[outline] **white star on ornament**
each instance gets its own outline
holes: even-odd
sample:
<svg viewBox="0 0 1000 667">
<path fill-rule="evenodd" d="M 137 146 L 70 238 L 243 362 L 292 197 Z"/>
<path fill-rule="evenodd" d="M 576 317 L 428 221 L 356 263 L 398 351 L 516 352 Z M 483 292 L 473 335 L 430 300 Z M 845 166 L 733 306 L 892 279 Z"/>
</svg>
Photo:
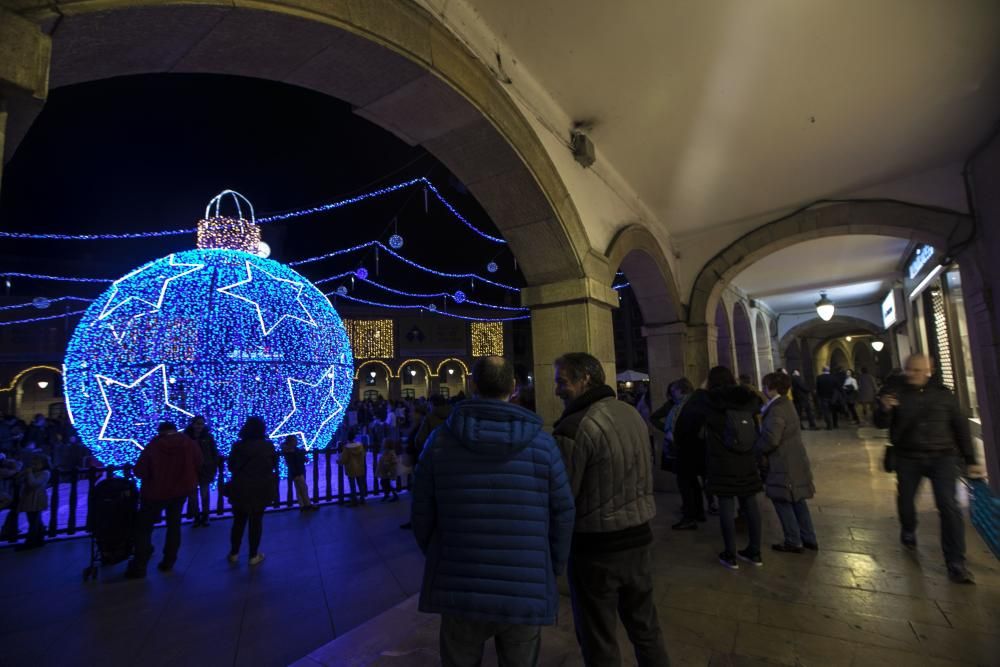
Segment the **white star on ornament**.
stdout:
<svg viewBox="0 0 1000 667">
<path fill-rule="evenodd" d="M 277 277 L 246 260 L 247 278 L 228 286 L 217 288 L 219 292 L 252 304 L 256 309 L 263 334 L 267 337 L 285 318 L 294 319 L 315 327 L 317 324 L 301 300 L 301 294 L 306 284 Z M 266 320 L 278 316 L 269 326 Z M 237 292 L 249 293 L 248 297 Z M 255 273 L 261 276 L 255 280 Z"/>
<path fill-rule="evenodd" d="M 113 283 L 114 290 L 97 319 L 103 320 L 119 308 L 133 300 L 150 306 L 144 313 L 161 308 L 170 282 L 184 276 L 204 268 L 204 264 L 176 262 L 175 254 L 170 254 L 167 266 L 154 262 L 133 271 Z M 190 267 L 183 270 L 179 267 Z M 165 272 L 173 275 L 162 275 Z M 155 267 L 156 271 L 150 271 Z"/>
<path fill-rule="evenodd" d="M 98 439 L 104 441 L 132 442 L 140 451 L 144 446 L 134 437 L 137 430 L 145 430 L 151 434 L 159 422 L 176 419 L 171 412 L 186 416 L 190 418 L 195 415 L 169 403 L 168 380 L 164 364 L 155 367 L 131 383 L 127 384 L 105 376 L 95 375 L 103 399 L 108 411 L 101 429 Z M 122 423 L 120 419 L 112 422 L 117 407 L 120 416 L 129 421 Z M 113 389 L 115 407 L 109 397 L 109 388 L 118 387 L 122 389 Z M 120 435 L 129 437 L 114 437 Z"/>
<path fill-rule="evenodd" d="M 273 431 L 270 437 L 274 439 L 290 435 L 299 435 L 308 448 L 312 448 L 327 423 L 343 411 L 343 406 L 334 396 L 335 382 L 335 365 L 325 370 L 316 383 L 308 383 L 307 381 L 293 378 L 286 378 L 292 405 L 292 410 Z M 307 432 L 309 421 L 320 417 L 324 417 L 312 433 Z M 299 387 L 297 396 L 295 386 Z"/>
</svg>

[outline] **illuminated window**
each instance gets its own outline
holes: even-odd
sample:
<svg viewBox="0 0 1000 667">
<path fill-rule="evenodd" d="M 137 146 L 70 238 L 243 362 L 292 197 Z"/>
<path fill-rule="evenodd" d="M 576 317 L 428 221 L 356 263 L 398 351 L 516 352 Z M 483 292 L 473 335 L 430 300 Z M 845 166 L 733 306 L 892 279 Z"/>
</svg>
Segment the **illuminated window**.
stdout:
<svg viewBox="0 0 1000 667">
<path fill-rule="evenodd" d="M 470 329 L 473 357 L 492 356 L 502 356 L 504 353 L 503 326 L 501 322 L 471 322 Z"/>
<path fill-rule="evenodd" d="M 355 359 L 390 358 L 395 357 L 394 342 L 394 329 L 393 320 L 386 319 L 382 320 L 343 320 L 351 344 Z"/>
</svg>

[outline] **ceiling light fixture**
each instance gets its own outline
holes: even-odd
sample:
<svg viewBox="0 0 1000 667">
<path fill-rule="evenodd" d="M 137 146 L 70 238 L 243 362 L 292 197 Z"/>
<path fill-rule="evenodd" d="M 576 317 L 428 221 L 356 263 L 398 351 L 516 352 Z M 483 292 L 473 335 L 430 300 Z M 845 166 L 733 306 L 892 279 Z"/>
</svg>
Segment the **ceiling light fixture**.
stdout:
<svg viewBox="0 0 1000 667">
<path fill-rule="evenodd" d="M 819 317 L 824 321 L 830 321 L 834 315 L 835 309 L 834 303 L 828 299 L 825 292 L 821 292 L 821 299 L 815 303 L 816 311 Z"/>
<path fill-rule="evenodd" d="M 49 383 L 50 382 L 43 380 L 37 381 L 37 385 L 40 389 L 44 389 L 48 387 Z"/>
<path fill-rule="evenodd" d="M 871 344 L 874 351 L 879 352 L 883 350 L 884 346 L 884 342 L 880 340 L 874 340 Z"/>
<path fill-rule="evenodd" d="M 845 339 L 847 342 L 851 342 L 852 340 L 852 336 L 849 335 L 845 337 Z"/>
</svg>

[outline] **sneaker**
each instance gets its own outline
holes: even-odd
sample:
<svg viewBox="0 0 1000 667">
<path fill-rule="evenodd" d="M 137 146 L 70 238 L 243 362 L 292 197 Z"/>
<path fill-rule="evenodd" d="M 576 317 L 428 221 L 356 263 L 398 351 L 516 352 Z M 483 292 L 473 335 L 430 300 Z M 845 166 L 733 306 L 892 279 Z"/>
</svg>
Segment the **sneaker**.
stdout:
<svg viewBox="0 0 1000 667">
<path fill-rule="evenodd" d="M 964 584 L 975 584 L 975 579 L 971 572 L 966 568 L 964 564 L 948 564 L 948 575 L 950 580 L 955 583 Z"/>
<path fill-rule="evenodd" d="M 917 541 L 916 537 L 914 533 L 903 532 L 901 535 L 900 540 L 903 546 L 910 550 L 915 550 L 917 547 Z"/>
<path fill-rule="evenodd" d="M 812 543 L 804 542 L 803 545 L 804 548 L 811 551 L 818 551 L 819 549 L 818 544 L 816 543 Z"/>
<path fill-rule="evenodd" d="M 239 559 L 239 557 L 238 553 L 230 553 L 227 555 L 227 559 L 229 563 L 234 564 L 238 563 Z"/>
<path fill-rule="evenodd" d="M 258 565 L 265 560 L 265 556 L 263 553 L 259 552 L 259 553 L 249 559 L 249 565 L 254 566 Z"/>
<path fill-rule="evenodd" d="M 786 553 L 792 553 L 799 554 L 803 552 L 803 546 L 798 546 L 785 543 L 778 543 L 776 544 L 772 544 L 772 550 L 779 552 Z"/>
<path fill-rule="evenodd" d="M 682 520 L 672 525 L 672 530 L 693 530 L 697 529 L 697 522 L 693 520 L 682 519 Z"/>
<path fill-rule="evenodd" d="M 725 567 L 731 570 L 739 570 L 739 565 L 736 559 L 733 555 L 726 552 L 719 553 L 719 563 Z"/>
<path fill-rule="evenodd" d="M 748 549 L 737 551 L 737 557 L 742 560 L 758 567 L 763 566 L 762 558 L 759 552 L 756 553 L 752 552 Z"/>
</svg>

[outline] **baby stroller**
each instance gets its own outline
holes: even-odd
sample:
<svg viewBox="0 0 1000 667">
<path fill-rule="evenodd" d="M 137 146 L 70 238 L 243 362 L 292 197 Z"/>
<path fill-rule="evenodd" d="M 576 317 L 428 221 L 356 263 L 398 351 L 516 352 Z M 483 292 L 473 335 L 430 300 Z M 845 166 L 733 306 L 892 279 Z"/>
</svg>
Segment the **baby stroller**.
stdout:
<svg viewBox="0 0 1000 667">
<path fill-rule="evenodd" d="M 134 530 L 138 507 L 138 492 L 134 481 L 117 477 L 111 477 L 100 482 L 96 485 L 89 499 L 88 510 L 88 529 L 91 534 L 91 563 L 83 572 L 84 581 L 97 578 L 99 563 L 106 566 L 116 564 L 126 560 L 134 553 Z"/>
</svg>

